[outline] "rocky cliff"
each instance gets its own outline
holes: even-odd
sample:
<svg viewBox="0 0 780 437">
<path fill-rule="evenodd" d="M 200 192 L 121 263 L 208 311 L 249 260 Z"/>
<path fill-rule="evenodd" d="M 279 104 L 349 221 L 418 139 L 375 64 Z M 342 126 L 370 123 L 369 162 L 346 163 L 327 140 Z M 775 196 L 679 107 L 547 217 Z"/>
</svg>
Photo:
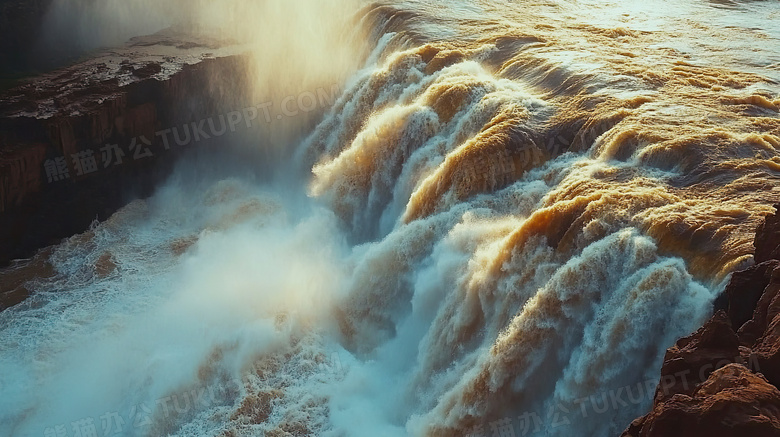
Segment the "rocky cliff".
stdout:
<svg viewBox="0 0 780 437">
<path fill-rule="evenodd" d="M 146 195 L 169 171 L 177 156 L 187 150 L 206 145 L 216 136 L 212 132 L 224 133 L 225 115 L 242 107 L 246 57 L 238 45 L 191 36 L 170 29 L 155 35 L 133 39 L 124 47 L 95 54 L 87 60 L 32 79 L 0 95 L 0 267 L 14 259 L 31 256 L 36 250 L 85 230 L 93 220 L 106 218 L 133 197 Z M 205 121 L 213 116 L 211 128 Z"/>
<path fill-rule="evenodd" d="M 624 437 L 689 436 L 780 436 L 780 311 L 780 212 L 768 217 L 757 230 L 755 238 L 755 265 L 747 270 L 734 273 L 725 291 L 716 303 L 716 313 L 706 324 L 691 336 L 681 339 L 666 353 L 661 371 L 661 379 L 655 393 L 653 410 L 645 416 L 636 419 L 623 434 Z"/>
</svg>

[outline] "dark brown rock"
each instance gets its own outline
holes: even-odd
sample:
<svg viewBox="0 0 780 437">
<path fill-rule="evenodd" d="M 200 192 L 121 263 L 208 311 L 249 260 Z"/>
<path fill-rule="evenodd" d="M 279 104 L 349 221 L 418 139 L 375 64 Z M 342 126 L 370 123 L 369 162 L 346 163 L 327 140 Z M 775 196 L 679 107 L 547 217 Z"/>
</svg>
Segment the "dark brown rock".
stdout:
<svg viewBox="0 0 780 437">
<path fill-rule="evenodd" d="M 157 74 L 161 72 L 162 68 L 159 64 L 155 63 L 150 63 L 141 67 L 132 70 L 134 75 L 140 78 L 147 78 Z"/>
<path fill-rule="evenodd" d="M 662 382 L 657 389 L 654 401 L 658 403 L 679 394 L 691 395 L 699 384 L 705 381 L 714 370 L 727 364 L 740 360 L 739 340 L 733 330 L 726 314 L 720 310 L 705 325 L 693 334 L 679 340 L 674 346 L 667 350 L 662 367 L 661 374 Z"/>
<path fill-rule="evenodd" d="M 769 273 L 770 278 L 769 283 L 764 287 L 762 296 L 757 303 L 751 319 L 744 324 L 739 328 L 738 333 L 740 340 L 744 345 L 752 347 L 763 335 L 767 328 L 767 326 L 776 316 L 778 311 L 775 303 L 780 287 L 780 267 L 777 267 Z"/>
<path fill-rule="evenodd" d="M 754 256 L 756 263 L 762 263 L 769 260 L 775 260 L 780 259 L 780 214 L 777 213 L 766 218 L 764 222 L 760 225 L 756 232 L 756 237 L 754 241 L 755 252 Z M 780 208 L 780 205 L 775 205 L 776 209 Z"/>
<path fill-rule="evenodd" d="M 741 364 L 730 364 L 713 372 L 705 382 L 699 386 L 691 396 L 678 394 L 655 406 L 653 410 L 645 417 L 635 420 L 622 435 L 626 437 L 668 437 L 672 436 L 705 437 L 720 436 L 724 437 L 769 436 L 780 436 L 780 391 L 760 375 L 752 372 Z"/>
<path fill-rule="evenodd" d="M 780 265 L 780 261 L 774 260 L 768 260 L 763 263 L 749 268 L 743 271 L 735 272 L 725 290 L 724 293 L 728 298 L 728 313 L 732 326 L 738 329 L 745 323 L 751 319 L 754 311 L 762 295 L 764 290 L 769 284 L 772 273 L 777 266 Z"/>
</svg>

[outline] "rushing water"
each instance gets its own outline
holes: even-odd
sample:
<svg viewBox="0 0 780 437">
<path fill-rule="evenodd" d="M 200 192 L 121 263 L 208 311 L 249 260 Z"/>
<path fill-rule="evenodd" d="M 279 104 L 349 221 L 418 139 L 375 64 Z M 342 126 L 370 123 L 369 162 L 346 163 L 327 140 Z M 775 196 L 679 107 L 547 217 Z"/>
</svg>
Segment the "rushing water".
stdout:
<svg viewBox="0 0 780 437">
<path fill-rule="evenodd" d="M 287 436 L 522 435 L 615 436 L 649 407 L 663 352 L 678 338 L 701 326 L 730 271 L 751 263 L 752 229 L 779 199 L 780 177 L 780 6 L 775 2 L 658 0 L 618 2 L 589 0 L 504 2 L 471 0 L 375 4 L 362 7 L 355 22 L 366 28 L 371 54 L 346 83 L 343 94 L 306 138 L 291 145 L 280 172 L 304 177 L 197 176 L 186 165 L 151 199 L 135 201 L 108 220 L 54 248 L 56 277 L 32 282 L 33 297 L 0 315 L 0 434 L 18 436 Z M 619 389 L 620 402 L 601 394 Z"/>
</svg>

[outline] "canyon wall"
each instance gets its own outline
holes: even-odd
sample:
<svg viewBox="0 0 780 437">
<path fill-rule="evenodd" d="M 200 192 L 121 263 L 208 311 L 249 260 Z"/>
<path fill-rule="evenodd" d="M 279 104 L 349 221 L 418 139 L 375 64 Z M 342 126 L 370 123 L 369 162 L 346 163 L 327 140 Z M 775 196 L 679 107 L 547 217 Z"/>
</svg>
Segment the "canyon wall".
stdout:
<svg viewBox="0 0 780 437">
<path fill-rule="evenodd" d="M 86 61 L 37 77 L 5 92 L 0 98 L 0 266 L 14 259 L 31 256 L 36 249 L 55 243 L 60 239 L 84 231 L 94 219 L 103 220 L 135 197 L 147 195 L 169 172 L 176 158 L 187 150 L 208 145 L 216 136 L 212 133 L 224 134 L 225 115 L 248 104 L 241 101 L 246 56 L 236 49 L 172 32 L 134 39 L 125 47 L 98 54 Z"/>
</svg>

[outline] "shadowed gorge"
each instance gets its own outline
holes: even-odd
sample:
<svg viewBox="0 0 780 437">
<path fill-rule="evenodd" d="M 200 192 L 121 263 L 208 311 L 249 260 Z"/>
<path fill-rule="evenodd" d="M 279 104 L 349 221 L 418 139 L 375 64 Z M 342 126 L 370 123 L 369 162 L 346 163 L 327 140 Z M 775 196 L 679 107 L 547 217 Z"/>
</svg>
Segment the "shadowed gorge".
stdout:
<svg viewBox="0 0 780 437">
<path fill-rule="evenodd" d="M 82 26 L 69 42 L 82 49 L 93 44 L 126 44 L 9 90 L 2 99 L 0 174 L 1 213 L 22 223 L 43 215 L 26 207 L 42 197 L 70 204 L 112 182 L 153 185 L 154 190 L 89 224 L 81 220 L 61 243 L 31 243 L 39 252 L 0 270 L 0 337 L 0 433 L 15 436 L 52 435 L 95 427 L 97 436 L 512 436 L 672 436 L 677 426 L 694 435 L 772 435 L 780 429 L 775 333 L 776 206 L 780 202 L 780 6 L 771 2 L 633 1 L 340 1 L 327 6 L 310 0 L 194 2 L 179 16 L 179 1 L 92 4 L 77 0 L 54 0 L 53 10 L 67 10 L 50 32 Z M 47 185 L 43 160 L 149 132 L 154 152 L 172 149 L 166 160 L 149 160 L 166 179 L 139 164 L 131 179 L 115 182 L 110 172 Z M 196 146 L 169 143 L 153 131 L 216 116 L 234 133 Z M 43 130 L 79 119 L 98 120 L 103 129 Z M 115 97 L 96 104 L 79 91 L 96 83 Z M 60 80 L 98 63 L 116 67 L 87 73 L 82 84 Z M 125 131 L 114 119 L 144 112 Z M 131 26 L 138 13 L 157 16 L 143 27 Z M 696 375 L 681 386 L 675 379 L 683 369 Z M 91 16 L 104 17 L 111 26 L 83 23 Z M 135 56 L 130 69 L 112 61 Z"/>
</svg>

